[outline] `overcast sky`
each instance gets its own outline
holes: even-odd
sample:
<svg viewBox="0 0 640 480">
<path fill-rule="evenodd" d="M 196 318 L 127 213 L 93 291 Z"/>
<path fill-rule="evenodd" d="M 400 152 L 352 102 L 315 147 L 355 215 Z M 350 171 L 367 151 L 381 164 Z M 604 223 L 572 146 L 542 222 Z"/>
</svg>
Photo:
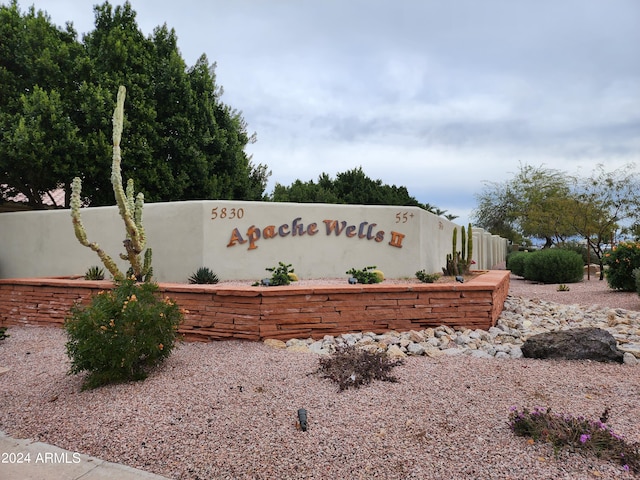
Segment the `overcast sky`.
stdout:
<svg viewBox="0 0 640 480">
<path fill-rule="evenodd" d="M 258 142 L 247 149 L 256 163 L 265 163 L 272 172 L 268 192 L 276 182 L 287 185 L 296 179 L 315 181 L 322 172 L 334 175 L 359 166 L 372 178 L 407 187 L 411 196 L 459 216 L 458 223 L 465 224 L 485 181 L 501 181 L 511 178 L 521 163 L 589 174 L 596 163 L 604 163 L 609 169 L 640 160 L 640 0 L 234 0 L 131 0 L 140 29 L 147 35 L 164 22 L 177 33 L 179 50 L 189 67 L 204 53 L 217 67 L 218 83 L 224 87 L 223 101 L 242 112 L 250 131 L 257 133 Z M 93 2 L 85 0 L 39 0 L 19 3 L 23 11 L 31 5 L 48 12 L 55 24 L 62 26 L 70 20 L 81 35 L 94 28 Z"/>
</svg>

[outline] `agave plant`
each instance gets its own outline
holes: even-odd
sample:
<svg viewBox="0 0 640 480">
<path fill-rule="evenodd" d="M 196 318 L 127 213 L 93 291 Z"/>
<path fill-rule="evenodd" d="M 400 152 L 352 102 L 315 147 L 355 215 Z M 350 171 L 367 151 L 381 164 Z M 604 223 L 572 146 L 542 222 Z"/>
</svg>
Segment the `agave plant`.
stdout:
<svg viewBox="0 0 640 480">
<path fill-rule="evenodd" d="M 86 280 L 104 280 L 104 269 L 98 266 L 92 266 L 90 267 L 89 267 L 84 276 L 85 281 Z"/>
<path fill-rule="evenodd" d="M 219 278 L 217 276 L 212 270 L 207 267 L 200 267 L 195 273 L 190 276 L 188 280 L 190 284 L 215 284 L 219 282 Z"/>
</svg>

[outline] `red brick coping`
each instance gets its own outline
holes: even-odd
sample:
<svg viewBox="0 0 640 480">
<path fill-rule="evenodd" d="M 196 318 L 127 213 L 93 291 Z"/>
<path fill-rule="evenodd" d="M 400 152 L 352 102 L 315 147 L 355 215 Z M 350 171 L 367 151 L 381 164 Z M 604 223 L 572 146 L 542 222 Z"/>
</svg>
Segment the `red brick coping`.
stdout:
<svg viewBox="0 0 640 480">
<path fill-rule="evenodd" d="M 487 329 L 495 324 L 502 310 L 509 288 L 509 272 L 505 270 L 491 270 L 465 283 L 421 283 L 358 285 L 336 285 L 264 287 L 212 285 L 160 284 L 162 295 L 170 297 L 188 311 L 179 330 L 187 340 L 204 341 L 235 338 L 248 340 L 306 338 L 362 331 L 380 333 L 392 330 L 399 331 L 420 330 L 441 325 Z M 0 326 L 21 325 L 47 325 L 61 326 L 73 302 L 85 301 L 93 294 L 112 287 L 111 281 L 91 281 L 55 278 L 33 279 L 0 279 Z"/>
</svg>

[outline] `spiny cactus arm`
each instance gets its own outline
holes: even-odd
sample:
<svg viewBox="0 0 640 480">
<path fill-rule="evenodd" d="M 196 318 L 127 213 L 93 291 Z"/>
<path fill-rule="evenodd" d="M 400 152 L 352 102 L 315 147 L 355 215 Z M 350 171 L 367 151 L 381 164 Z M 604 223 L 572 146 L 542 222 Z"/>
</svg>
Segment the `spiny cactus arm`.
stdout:
<svg viewBox="0 0 640 480">
<path fill-rule="evenodd" d="M 469 265 L 471 265 L 472 258 L 473 252 L 473 236 L 472 227 L 471 223 L 469 223 L 468 228 L 468 239 L 467 243 L 468 247 L 468 257 Z"/>
<path fill-rule="evenodd" d="M 104 265 L 107 269 L 117 281 L 124 279 L 124 275 L 122 274 L 113 260 L 97 243 L 88 241 L 84 227 L 82 223 L 80 211 L 81 205 L 80 195 L 81 191 L 81 181 L 79 177 L 75 177 L 72 183 L 71 204 L 71 213 L 74 230 L 76 237 L 82 245 L 90 248 L 97 253 Z"/>
<path fill-rule="evenodd" d="M 142 222 L 142 217 L 144 202 L 144 196 L 142 193 L 138 193 L 135 203 L 134 208 L 134 221 L 136 225 L 138 232 L 139 246 L 140 250 L 144 249 L 146 245 L 146 237 Z"/>
<path fill-rule="evenodd" d="M 113 116 L 113 151 L 111 181 L 113 186 L 114 193 L 120 214 L 123 219 L 127 233 L 128 238 L 134 243 L 134 249 L 139 249 L 139 254 L 142 250 L 139 243 L 137 227 L 133 218 L 133 212 L 130 210 L 126 194 L 122 185 L 121 164 L 121 150 L 120 145 L 123 128 L 124 110 L 124 102 L 126 94 L 126 87 L 120 86 L 118 92 L 116 106 Z"/>
<path fill-rule="evenodd" d="M 466 250 L 467 244 L 466 246 L 467 241 L 465 227 L 461 225 L 461 256 L 463 263 L 467 260 L 466 254 Z"/>
<path fill-rule="evenodd" d="M 455 257 L 456 255 L 457 249 L 456 251 L 457 245 L 457 227 L 454 227 L 452 238 L 452 257 Z"/>
</svg>

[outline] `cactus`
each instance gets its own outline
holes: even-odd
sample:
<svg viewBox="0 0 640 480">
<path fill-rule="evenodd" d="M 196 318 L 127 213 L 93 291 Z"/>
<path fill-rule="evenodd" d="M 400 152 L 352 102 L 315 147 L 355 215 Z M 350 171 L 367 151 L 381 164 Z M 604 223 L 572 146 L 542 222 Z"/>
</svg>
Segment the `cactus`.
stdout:
<svg viewBox="0 0 640 480">
<path fill-rule="evenodd" d="M 122 183 L 120 143 L 123 129 L 124 117 L 124 102 L 126 94 L 125 86 L 120 86 L 117 96 L 116 106 L 113 117 L 113 150 L 111 180 L 120 215 L 125 225 L 126 237 L 123 243 L 126 253 L 120 254 L 120 258 L 129 262 L 131 266 L 128 273 L 134 276 L 139 281 L 149 281 L 152 273 L 151 262 L 151 249 L 149 248 L 142 254 L 146 245 L 146 238 L 142 222 L 142 212 L 144 204 L 144 195 L 140 193 L 134 197 L 134 189 L 133 180 L 129 179 L 125 193 Z M 72 182 L 71 213 L 75 233 L 80 243 L 95 251 L 116 281 L 124 280 L 124 275 L 119 269 L 111 257 L 95 242 L 89 242 L 81 220 L 80 207 L 81 181 L 77 176 Z"/>
<path fill-rule="evenodd" d="M 442 268 L 444 275 L 454 276 L 468 274 L 472 263 L 473 246 L 472 227 L 470 223 L 467 230 L 463 225 L 461 228 L 461 243 L 462 251 L 457 251 L 457 236 L 458 234 L 457 227 L 454 228 L 452 236 L 452 253 L 446 255 L 446 267 Z"/>
</svg>

